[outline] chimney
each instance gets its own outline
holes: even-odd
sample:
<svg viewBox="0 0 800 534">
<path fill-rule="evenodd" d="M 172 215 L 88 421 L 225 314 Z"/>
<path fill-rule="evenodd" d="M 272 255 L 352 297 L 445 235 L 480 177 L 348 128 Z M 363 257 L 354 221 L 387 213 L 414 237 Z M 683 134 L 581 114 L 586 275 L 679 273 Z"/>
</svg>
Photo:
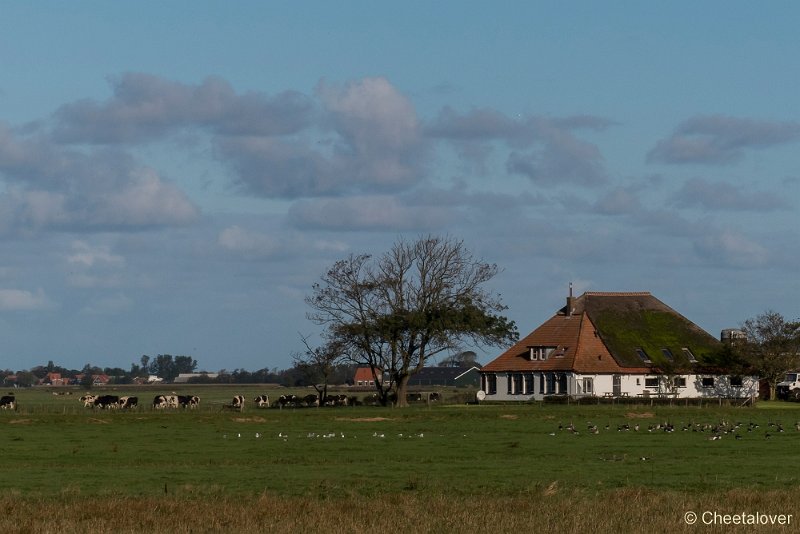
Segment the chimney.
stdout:
<svg viewBox="0 0 800 534">
<path fill-rule="evenodd" d="M 569 317 L 572 315 L 573 307 L 573 297 L 572 282 L 570 282 L 569 285 L 569 295 L 566 300 L 566 316 Z"/>
</svg>

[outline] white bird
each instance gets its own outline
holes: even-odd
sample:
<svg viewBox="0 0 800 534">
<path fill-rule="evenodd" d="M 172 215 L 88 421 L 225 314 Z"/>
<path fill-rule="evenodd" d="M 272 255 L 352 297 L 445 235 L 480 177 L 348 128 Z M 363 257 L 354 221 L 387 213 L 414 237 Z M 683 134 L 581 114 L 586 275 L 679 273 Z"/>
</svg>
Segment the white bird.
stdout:
<svg viewBox="0 0 800 534">
<path fill-rule="evenodd" d="M 237 433 L 237 437 L 240 438 L 241 438 L 241 433 Z"/>
<path fill-rule="evenodd" d="M 260 433 L 256 432 L 255 435 L 256 438 L 260 438 L 261 437 Z"/>
</svg>

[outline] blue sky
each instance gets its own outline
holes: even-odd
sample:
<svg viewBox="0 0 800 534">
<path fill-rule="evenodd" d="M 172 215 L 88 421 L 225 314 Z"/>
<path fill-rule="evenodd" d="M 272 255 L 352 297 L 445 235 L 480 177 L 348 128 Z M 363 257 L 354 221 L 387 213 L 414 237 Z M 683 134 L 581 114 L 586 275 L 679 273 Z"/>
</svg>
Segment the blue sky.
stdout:
<svg viewBox="0 0 800 534">
<path fill-rule="evenodd" d="M 795 3 L 697 2 L 210 2 L 188 2 L 60 2 L 6 3 L 0 25 L 0 335 L 4 339 L 0 368 L 22 369 L 52 360 L 63 366 L 128 366 L 143 354 L 189 354 L 206 370 L 288 367 L 302 337 L 317 335 L 303 300 L 327 266 L 351 253 L 382 253 L 400 238 L 442 233 L 462 240 L 478 256 L 503 268 L 492 283 L 524 335 L 562 306 L 570 281 L 577 291 L 649 291 L 714 335 L 770 308 L 798 319 L 798 208 L 800 176 L 796 21 L 800 11 Z M 499 351 L 478 352 L 485 363 Z"/>
</svg>

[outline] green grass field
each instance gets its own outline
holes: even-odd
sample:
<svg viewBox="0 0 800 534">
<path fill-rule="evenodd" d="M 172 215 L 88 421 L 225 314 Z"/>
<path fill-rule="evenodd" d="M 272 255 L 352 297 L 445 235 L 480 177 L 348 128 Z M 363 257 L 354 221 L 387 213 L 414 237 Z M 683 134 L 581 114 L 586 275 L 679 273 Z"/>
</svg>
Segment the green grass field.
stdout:
<svg viewBox="0 0 800 534">
<path fill-rule="evenodd" d="M 187 501 L 214 504 L 268 501 L 277 506 L 291 502 L 313 508 L 352 503 L 417 502 L 418 509 L 434 504 L 469 507 L 499 501 L 497 514 L 511 502 L 550 500 L 549 514 L 573 500 L 592 504 L 597 500 L 631 499 L 675 504 L 672 508 L 728 494 L 727 501 L 765 495 L 764 507 L 782 502 L 775 495 L 800 496 L 795 462 L 800 445 L 800 409 L 789 403 L 761 404 L 754 408 L 617 406 L 483 405 L 414 406 L 404 409 L 357 407 L 286 409 L 257 409 L 249 405 L 242 414 L 221 409 L 235 392 L 250 398 L 264 390 L 253 387 L 201 387 L 190 388 L 202 397 L 200 410 L 155 411 L 148 405 L 157 389 L 131 390 L 144 405 L 130 412 L 86 410 L 78 400 L 80 392 L 60 397 L 43 390 L 16 391 L 20 409 L 0 412 L 0 446 L 3 452 L 0 480 L 4 495 L 38 506 L 64 504 L 80 508 L 80 503 L 147 502 L 173 503 Z M 75 531 L 81 530 L 96 514 L 90 513 L 76 523 Z M 713 426 L 731 430 L 712 441 Z M 193 528 L 197 531 L 218 531 L 207 522 Z M 674 426 L 674 433 L 655 427 L 668 425 Z M 238 531 L 260 531 L 241 524 Z M 513 516 L 509 528 L 524 517 Z M 416 527 L 435 529 L 436 522 Z M 34 524 L 24 531 L 39 531 Z M 142 526 L 141 531 L 159 530 Z"/>
</svg>

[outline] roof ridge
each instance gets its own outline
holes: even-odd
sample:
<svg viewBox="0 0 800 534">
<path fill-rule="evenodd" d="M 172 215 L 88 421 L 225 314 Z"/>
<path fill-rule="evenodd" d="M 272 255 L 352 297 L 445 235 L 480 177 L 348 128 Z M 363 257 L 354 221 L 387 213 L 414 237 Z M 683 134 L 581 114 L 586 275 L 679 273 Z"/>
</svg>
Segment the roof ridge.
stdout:
<svg viewBox="0 0 800 534">
<path fill-rule="evenodd" d="M 642 291 L 638 292 L 585 292 L 584 295 L 587 296 L 652 296 L 649 291 Z"/>
</svg>

